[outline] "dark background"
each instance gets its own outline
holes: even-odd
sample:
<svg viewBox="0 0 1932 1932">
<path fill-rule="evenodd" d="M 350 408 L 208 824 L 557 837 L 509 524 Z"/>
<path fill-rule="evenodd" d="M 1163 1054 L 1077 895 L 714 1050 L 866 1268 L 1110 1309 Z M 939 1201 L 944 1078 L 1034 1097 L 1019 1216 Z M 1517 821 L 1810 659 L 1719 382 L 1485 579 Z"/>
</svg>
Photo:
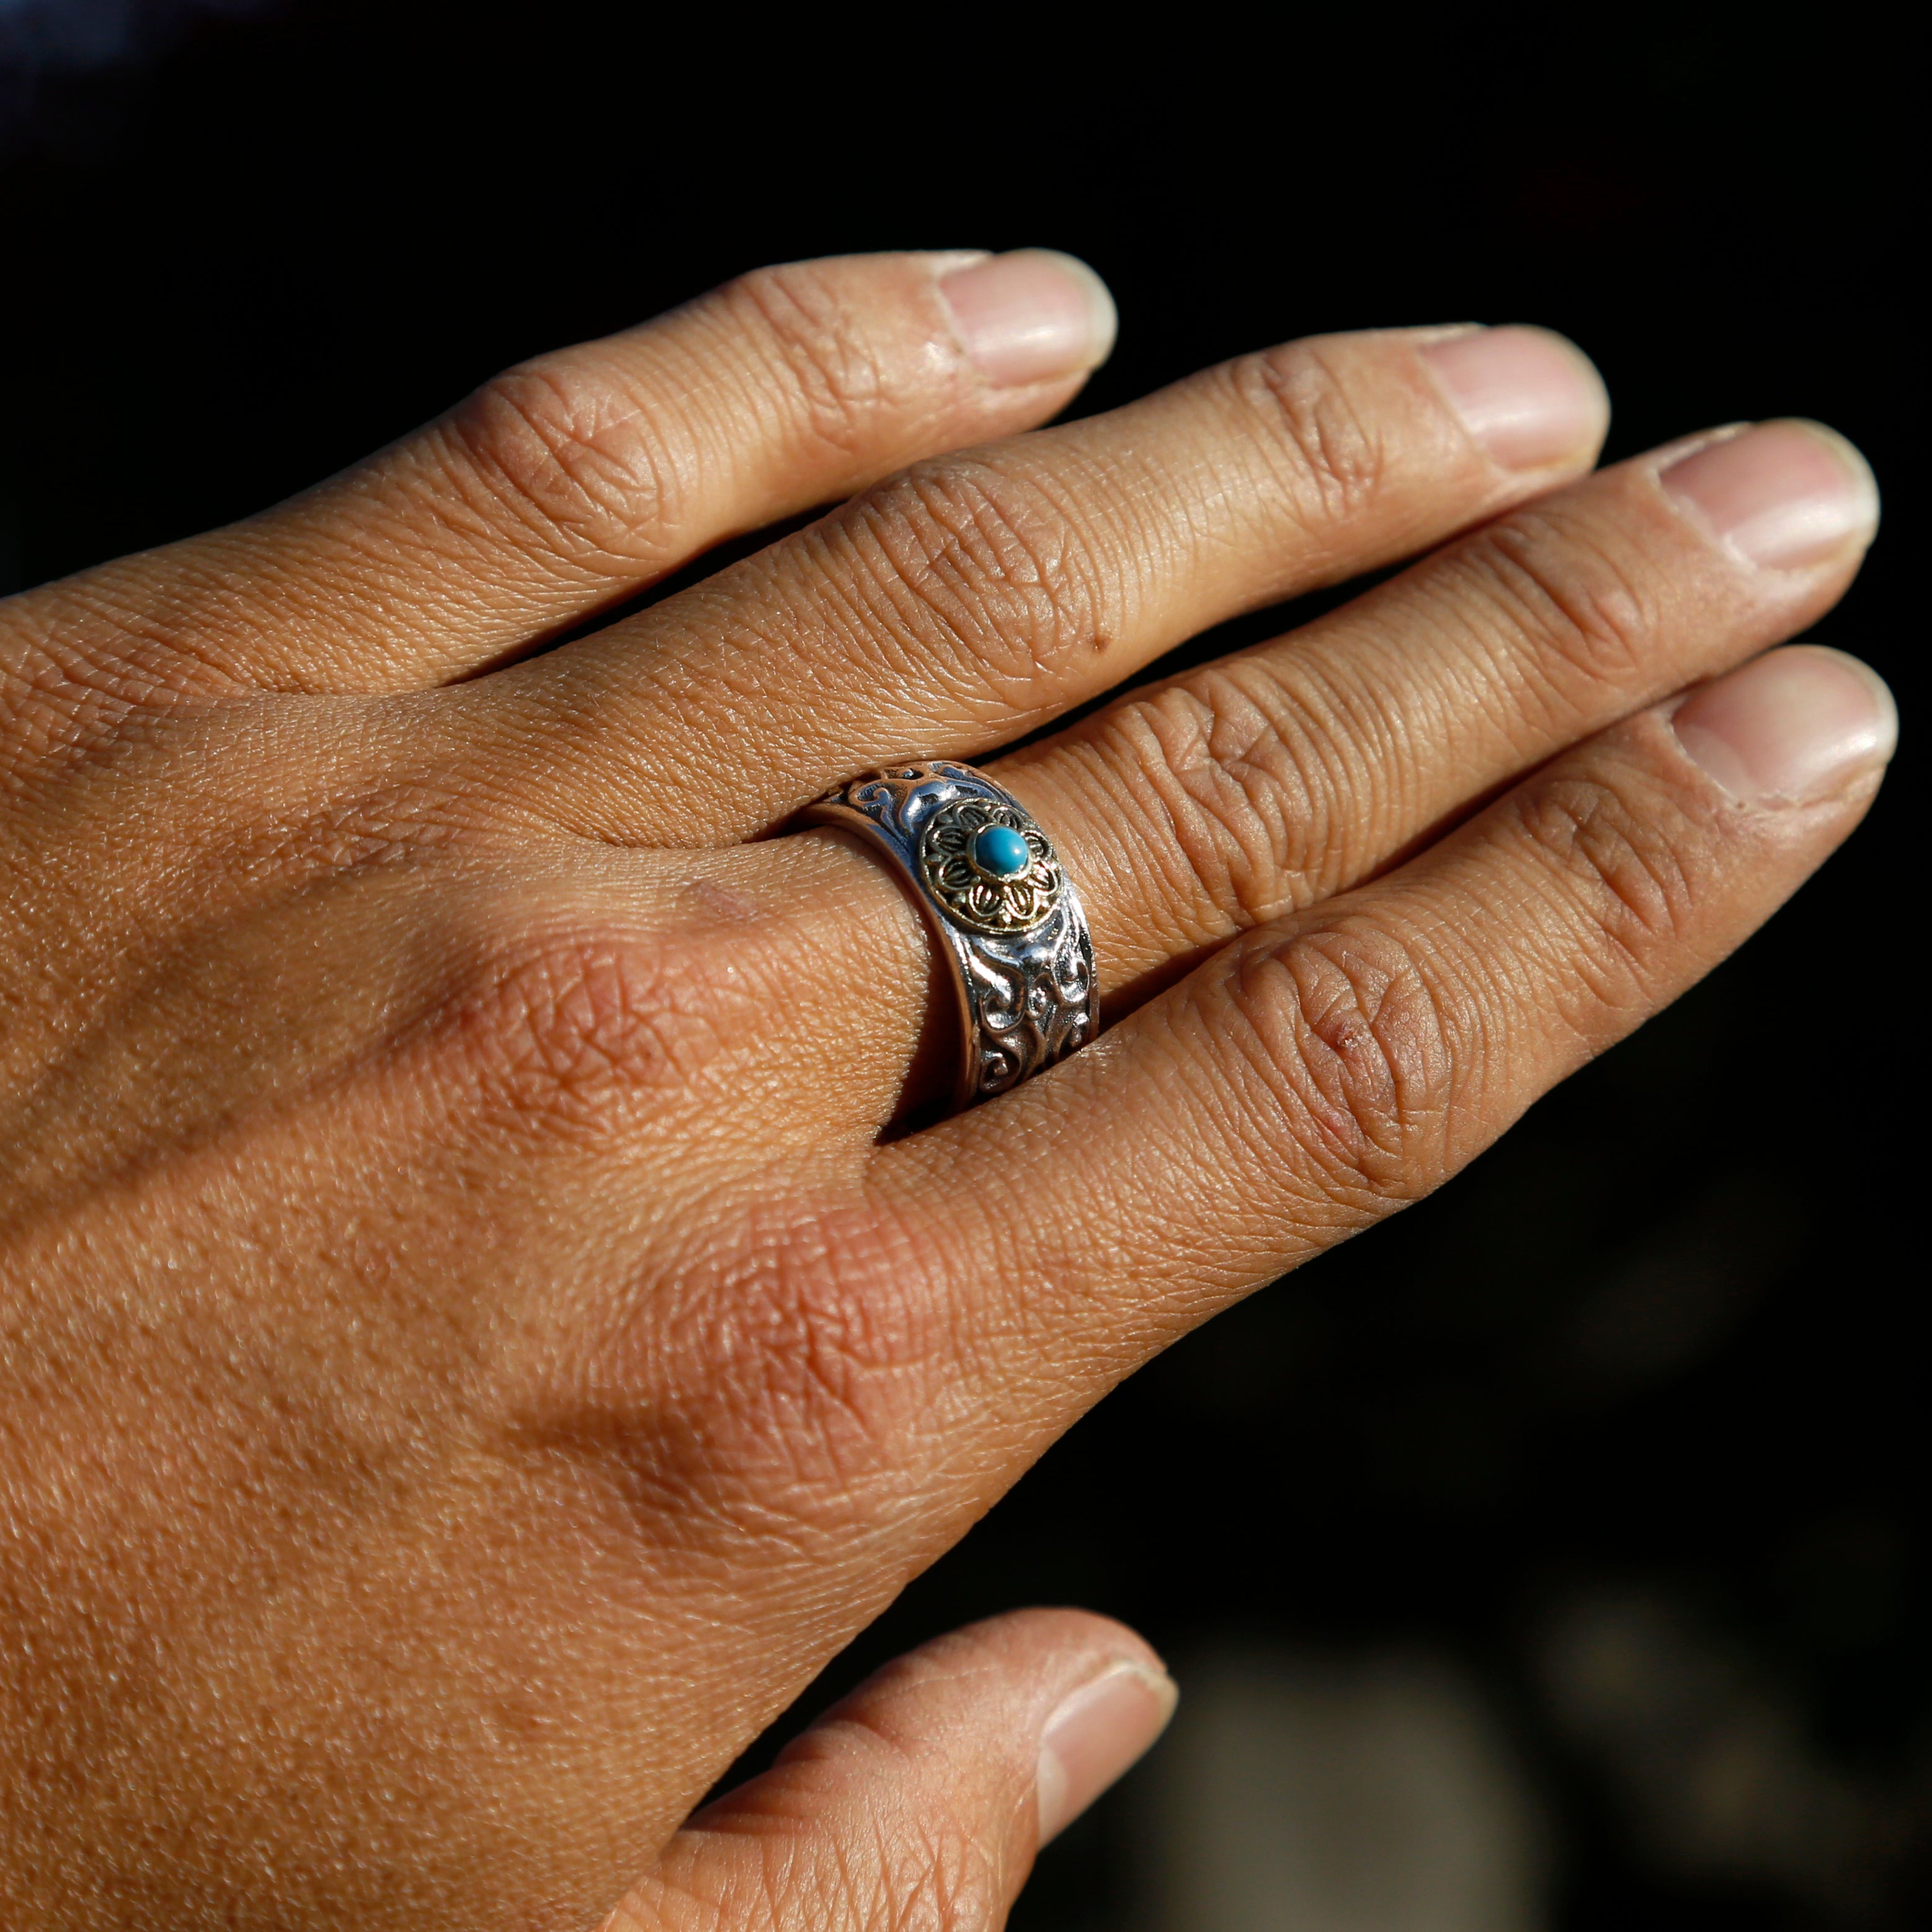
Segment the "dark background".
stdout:
<svg viewBox="0 0 1932 1932">
<path fill-rule="evenodd" d="M 1196 8 L 1131 26 L 1124 16 L 820 13 L 780 27 L 735 9 L 696 25 L 656 9 L 210 4 L 170 7 L 0 6 L 0 264 L 8 397 L 0 419 L 0 567 L 10 589 L 238 515 L 340 466 L 529 352 L 627 325 L 748 265 L 850 249 L 1049 244 L 1085 256 L 1117 292 L 1123 334 L 1083 412 L 1264 340 L 1363 324 L 1528 319 L 1566 331 L 1598 362 L 1617 404 L 1612 457 L 1714 422 L 1792 412 L 1828 419 L 1868 452 L 1887 496 L 1887 529 L 1852 596 L 1813 634 L 1868 656 L 1900 694 L 1909 748 L 1867 826 L 1764 934 L 1672 1011 L 1561 1090 L 1457 1184 L 1182 1342 L 1083 1424 L 801 1702 L 802 1715 L 884 1656 L 972 1616 L 1040 1600 L 1105 1609 L 1181 1653 L 1228 1631 L 1336 1648 L 1412 1641 L 1462 1660 L 1501 1710 L 1556 1821 L 1562 1932 L 1901 1928 L 1932 1922 L 1932 1592 L 1909 1130 L 1921 964 L 1900 931 L 1922 877 L 1913 758 L 1922 632 L 1905 566 L 1918 546 L 1920 352 L 1894 70 L 1904 58 L 1857 14 L 1629 14 L 1586 34 L 1540 12 L 1479 10 L 1424 30 L 1380 9 L 1316 36 L 1301 15 Z M 1130 1786 L 1046 1855 L 1016 1927 L 1111 1928 L 1128 1916 Z M 1766 1815 L 1730 1839 L 1683 1828 L 1682 1780 L 1735 1735 L 1760 1734 Z M 1641 1692 L 1604 1709 L 1564 1675 L 1592 1617 L 1624 1630 Z"/>
</svg>

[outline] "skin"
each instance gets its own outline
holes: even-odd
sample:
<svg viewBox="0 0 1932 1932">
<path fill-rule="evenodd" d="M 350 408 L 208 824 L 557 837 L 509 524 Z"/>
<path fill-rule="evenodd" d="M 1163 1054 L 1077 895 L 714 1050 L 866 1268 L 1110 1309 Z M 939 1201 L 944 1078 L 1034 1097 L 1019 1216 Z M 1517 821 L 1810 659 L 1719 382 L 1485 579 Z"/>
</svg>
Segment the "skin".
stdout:
<svg viewBox="0 0 1932 1932">
<path fill-rule="evenodd" d="M 1028 1612 L 943 1640 L 874 1681 L 754 1785 L 689 1815 L 747 1742 L 1108 1388 L 1217 1309 L 1442 1183 L 1580 1063 L 1627 1033 L 1739 944 L 1853 826 L 1877 785 L 1884 746 L 1796 799 L 1744 799 L 1690 755 L 1672 724 L 1685 692 L 1793 634 L 1843 592 L 1868 530 L 1777 570 L 1750 566 L 1660 481 L 1694 442 L 1592 474 L 1603 412 L 1555 459 L 1505 468 L 1456 419 L 1424 353 L 1439 331 L 1344 336 L 1264 351 L 1107 416 L 1042 431 L 1081 374 L 991 382 L 963 350 L 938 286 L 966 258 L 889 255 L 760 272 L 645 328 L 513 370 L 416 436 L 259 518 L 11 599 L 0 633 L 0 1918 L 13 1928 L 945 1928 L 999 1926 L 1040 1840 L 1151 1737 L 1166 1710 L 1155 1660 L 1131 1632 L 1077 1612 Z M 800 805 L 859 770 L 912 754 L 975 758 L 1029 803 L 1086 897 L 1111 1026 L 1097 1045 L 1007 1097 L 932 1123 L 939 1000 L 918 915 L 889 874 L 838 834 L 784 831 Z M 1222 618 L 1413 556 L 1408 569 L 1295 634 L 1030 736 Z M 1069 1694 L 1125 1664 L 1145 1707 L 1052 1803 L 1036 1786 L 1042 1730 Z M 830 501 L 830 514 L 676 596 L 554 650 L 538 646 L 724 538 Z"/>
</svg>

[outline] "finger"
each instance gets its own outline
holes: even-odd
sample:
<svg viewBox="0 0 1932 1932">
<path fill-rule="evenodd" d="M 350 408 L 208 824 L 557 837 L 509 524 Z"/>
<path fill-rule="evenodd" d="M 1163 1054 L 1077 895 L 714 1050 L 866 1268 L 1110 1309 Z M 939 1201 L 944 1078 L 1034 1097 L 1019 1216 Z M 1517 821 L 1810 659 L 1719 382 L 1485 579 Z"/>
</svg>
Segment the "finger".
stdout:
<svg viewBox="0 0 1932 1932">
<path fill-rule="evenodd" d="M 950 1321 L 958 1333 L 995 1336 L 1024 1297 L 1028 1350 L 982 1352 L 1007 1436 L 1017 1409 L 1060 1418 L 1091 1399 L 1095 1358 L 1114 1372 L 1232 1297 L 1432 1190 L 1496 1138 L 1534 1099 L 1691 985 L 1765 920 L 1852 828 L 1871 798 L 1896 734 L 1890 698 L 1874 674 L 1839 653 L 1800 646 L 1762 657 L 1675 706 L 1654 707 L 1552 764 L 1450 837 L 1382 881 L 1236 942 L 1085 1053 L 1012 1095 L 884 1151 L 898 1225 L 919 1222 L 920 1251 L 944 1256 L 957 1287 Z M 965 1213 L 1003 1177 L 1034 1176 L 1024 1216 Z M 956 1410 L 990 1397 L 968 1377 L 950 1382 Z"/>
<path fill-rule="evenodd" d="M 916 466 L 814 526 L 641 615 L 477 689 L 481 755 L 496 766 L 542 762 L 542 810 L 592 836 L 682 844 L 727 840 L 760 829 L 855 770 L 912 754 L 973 754 L 1022 734 L 1220 620 L 1406 555 L 1588 468 L 1607 419 L 1601 385 L 1580 355 L 1543 332 L 1514 328 L 1459 334 L 1407 331 L 1317 339 L 1240 359 L 1113 413 Z"/>
<path fill-rule="evenodd" d="M 88 572 L 30 598 L 16 614 L 28 638 L 72 662 L 138 661 L 164 678 L 365 692 L 416 688 L 463 674 L 633 592 L 724 538 L 846 494 L 920 457 L 1034 424 L 1063 406 L 1112 346 L 1112 308 L 1096 276 L 1070 257 L 1031 250 L 1000 257 L 958 254 L 856 256 L 759 271 L 643 327 L 520 364 L 427 428 L 290 502 L 224 531 Z"/>
<path fill-rule="evenodd" d="M 715 1514 L 720 1567 L 757 1561 L 763 1580 L 754 1603 L 734 1604 L 733 1647 L 685 1662 L 664 1690 L 695 1732 L 718 1709 L 706 1764 L 728 1758 L 778 1697 L 959 1534 L 1107 1388 L 1226 1303 L 1432 1190 L 1507 1128 L 1537 1096 L 1687 988 L 1765 919 L 1862 815 L 1893 741 L 1890 701 L 1871 674 L 1834 653 L 1802 646 L 1772 653 L 1676 706 L 1653 706 L 1556 760 L 1414 860 L 1346 896 L 1237 940 L 1082 1052 L 1012 1093 L 852 1160 L 775 1162 L 761 1201 L 724 1202 L 706 1225 L 741 1229 L 728 1257 L 599 1342 L 589 1386 L 649 1390 L 651 1483 L 682 1460 L 685 1484 L 649 1504 L 656 1536 L 685 1536 L 698 1514 Z M 820 1019 L 841 1011 L 812 990 L 800 1004 Z M 872 985 L 855 973 L 836 997 L 870 997 Z M 812 1083 L 806 1115 L 832 1112 Z"/>
<path fill-rule="evenodd" d="M 1877 494 L 1862 458 L 1841 438 L 1814 424 L 1780 422 L 1627 462 L 1517 511 L 1297 633 L 1131 695 L 1072 730 L 993 767 L 1052 830 L 1082 884 L 1104 988 L 1142 997 L 1228 938 L 1360 883 L 1432 830 L 1582 736 L 1792 634 L 1834 603 L 1856 568 L 1876 522 Z"/>
<path fill-rule="evenodd" d="M 1120 1625 L 1078 1612 L 1034 1610 L 1000 1617 L 930 1642 L 882 1671 L 788 1747 L 773 1769 L 706 1808 L 670 1844 L 656 1870 L 608 1920 L 605 1932 L 854 1932 L 880 1925 L 916 1926 L 936 1932 L 997 1932 L 1025 1878 L 1035 1852 L 1146 1751 L 1172 1713 L 1175 1689 L 1149 1647 Z"/>
<path fill-rule="evenodd" d="M 1721 672 L 1816 617 L 1842 593 L 1870 537 L 1877 502 L 1868 470 L 1850 445 L 1818 427 L 1784 422 L 1628 462 L 1518 509 L 1328 616 L 1271 644 L 1130 694 L 1079 725 L 991 766 L 1048 829 L 1089 914 L 1100 988 L 1113 1012 L 1150 996 L 1232 936 L 1347 890 L 1564 747 L 1699 678 Z M 818 951 L 795 1006 L 817 1017 L 863 984 L 868 1025 L 836 1034 L 857 1132 L 917 1104 L 941 1078 L 953 1016 L 935 988 L 923 925 L 896 882 L 863 851 L 794 852 L 817 838 L 766 841 L 774 892 L 815 908 Z M 788 1035 L 788 1054 L 811 1056 Z"/>
</svg>

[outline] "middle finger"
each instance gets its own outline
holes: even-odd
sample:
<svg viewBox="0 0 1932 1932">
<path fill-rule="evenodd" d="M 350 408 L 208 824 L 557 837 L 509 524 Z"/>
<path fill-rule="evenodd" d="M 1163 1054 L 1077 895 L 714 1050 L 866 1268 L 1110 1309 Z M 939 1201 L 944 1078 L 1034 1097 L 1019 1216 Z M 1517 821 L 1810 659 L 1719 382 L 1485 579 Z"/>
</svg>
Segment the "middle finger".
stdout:
<svg viewBox="0 0 1932 1932">
<path fill-rule="evenodd" d="M 918 465 L 813 526 L 626 622 L 467 688 L 458 701 L 472 706 L 491 772 L 541 761 L 521 790 L 552 826 L 630 843 L 702 846 L 757 834 L 854 770 L 911 756 L 979 754 L 1095 694 L 1207 626 L 1410 554 L 1582 472 L 1593 459 L 1608 412 L 1595 372 L 1568 344 L 1538 330 L 1401 331 L 1316 339 L 1237 360 L 1108 415 Z"/>
</svg>

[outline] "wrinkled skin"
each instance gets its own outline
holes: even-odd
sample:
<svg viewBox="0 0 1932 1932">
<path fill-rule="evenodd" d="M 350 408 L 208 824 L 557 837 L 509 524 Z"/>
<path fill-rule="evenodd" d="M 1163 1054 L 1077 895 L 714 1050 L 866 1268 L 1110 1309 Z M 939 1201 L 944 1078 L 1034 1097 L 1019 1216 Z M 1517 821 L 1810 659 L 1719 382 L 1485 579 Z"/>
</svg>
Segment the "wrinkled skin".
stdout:
<svg viewBox="0 0 1932 1932">
<path fill-rule="evenodd" d="M 1765 919 L 1856 823 L 1890 746 L 1870 680 L 1831 652 L 1759 658 L 1840 595 L 1870 533 L 1859 509 L 1766 566 L 1690 509 L 1664 475 L 1696 441 L 1592 474 L 1604 410 L 1587 364 L 1543 337 L 1522 352 L 1573 368 L 1570 428 L 1540 452 L 1458 418 L 1425 331 L 1305 341 L 1217 368 L 1114 414 L 1040 431 L 1106 350 L 1104 315 L 1061 357 L 979 352 L 964 256 L 884 256 L 762 272 L 649 326 L 513 370 L 412 438 L 257 519 L 11 599 L 0 629 L 0 1917 L 9 1928 L 927 1929 L 999 1926 L 1040 1841 L 1150 1740 L 1168 1706 L 1156 1661 L 1131 1632 L 1076 1611 L 1021 1612 L 932 1645 L 874 1681 L 757 1782 L 687 1821 L 713 1780 L 822 1665 L 1118 1379 L 1216 1310 L 1442 1182 L 1552 1084 L 1690 984 Z M 1098 1044 L 1013 1094 L 950 1120 L 924 1115 L 947 1023 L 917 913 L 878 861 L 835 832 L 784 830 L 802 802 L 857 770 L 915 754 L 980 759 L 1036 812 L 1088 902 L 1110 1026 Z M 1420 561 L 1312 625 L 998 753 L 1216 621 L 1412 556 Z M 601 632 L 537 648 L 718 542 L 830 502 L 820 520 Z M 1042 1734 L 1069 1695 L 1125 1665 L 1132 1696 L 1040 1769 Z M 1803 783 L 1760 779 L 1796 710 L 1839 718 Z M 1784 463 L 1846 464 L 1828 440 L 1786 428 Z"/>
</svg>

